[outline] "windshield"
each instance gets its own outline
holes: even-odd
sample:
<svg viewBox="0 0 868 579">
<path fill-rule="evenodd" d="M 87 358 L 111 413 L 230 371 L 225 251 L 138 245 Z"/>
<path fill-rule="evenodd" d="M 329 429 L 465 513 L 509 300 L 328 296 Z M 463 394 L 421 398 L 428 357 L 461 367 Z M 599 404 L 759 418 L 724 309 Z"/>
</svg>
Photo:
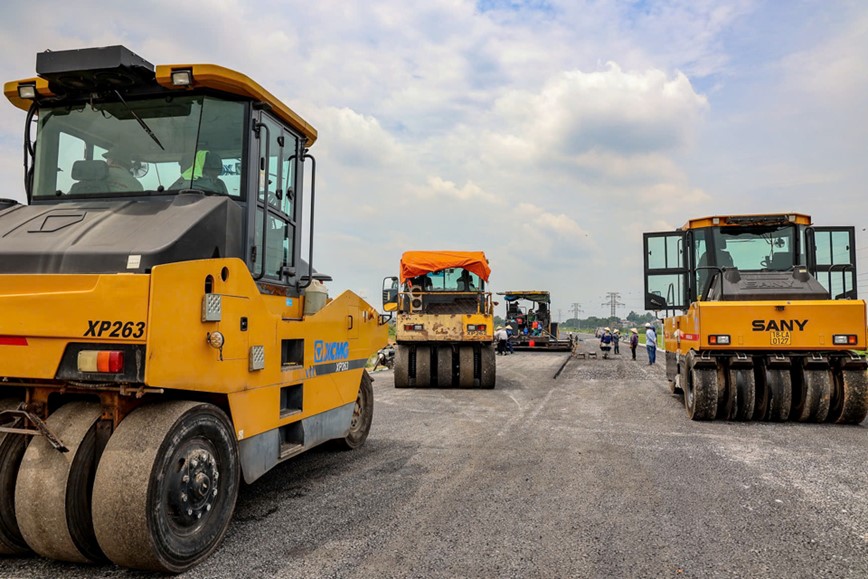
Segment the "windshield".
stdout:
<svg viewBox="0 0 868 579">
<path fill-rule="evenodd" d="M 713 229 L 716 265 L 720 267 L 734 267 L 743 271 L 758 271 L 762 270 L 779 271 L 789 270 L 797 263 L 795 253 L 795 226 L 782 226 L 777 228 L 761 227 L 754 228 L 730 227 Z"/>
<path fill-rule="evenodd" d="M 694 252 L 697 257 L 696 278 L 696 286 L 699 295 L 704 295 L 711 276 L 718 268 L 736 268 L 742 271 L 788 271 L 795 265 L 804 264 L 804 228 L 800 226 L 783 225 L 778 227 L 721 227 L 697 229 L 694 233 Z M 801 250 L 796 254 L 796 232 Z"/>
<path fill-rule="evenodd" d="M 134 194 L 138 192 L 191 189 L 239 197 L 242 193 L 242 152 L 244 132 L 245 103 L 202 96 L 169 97 L 40 109 L 37 141 L 33 195 L 35 199 L 113 194 Z"/>
<path fill-rule="evenodd" d="M 484 283 L 479 276 L 461 268 L 450 268 L 433 272 L 409 280 L 413 286 L 420 287 L 429 291 L 482 291 L 484 288 Z"/>
</svg>

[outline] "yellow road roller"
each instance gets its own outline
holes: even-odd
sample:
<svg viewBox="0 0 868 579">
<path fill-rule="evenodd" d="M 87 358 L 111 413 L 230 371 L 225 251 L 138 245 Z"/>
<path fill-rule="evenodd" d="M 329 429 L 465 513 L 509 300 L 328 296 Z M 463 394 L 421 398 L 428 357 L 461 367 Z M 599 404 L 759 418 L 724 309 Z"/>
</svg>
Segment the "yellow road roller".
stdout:
<svg viewBox="0 0 868 579">
<path fill-rule="evenodd" d="M 396 388 L 429 387 L 494 388 L 496 379 L 492 295 L 484 289 L 490 274 L 488 260 L 482 251 L 407 251 L 401 256 L 400 277 L 385 277 L 383 291 L 383 310 L 396 313 L 396 346 L 394 378 Z"/>
<path fill-rule="evenodd" d="M 25 111 L 25 204 L 0 198 L 0 554 L 34 553 L 74 563 L 109 561 L 132 568 L 177 573 L 196 565 L 216 549 L 229 526 L 241 482 L 252 483 L 276 465 L 324 442 L 352 450 L 365 442 L 372 421 L 373 393 L 365 362 L 387 341 L 386 318 L 351 291 L 330 298 L 324 285 L 331 278 L 313 269 L 315 161 L 308 151 L 318 135 L 312 126 L 246 75 L 212 64 L 153 65 L 121 46 L 38 53 L 35 77 L 6 83 L 3 91 L 12 104 Z M 304 261 L 300 252 L 305 214 L 310 250 Z"/>
<path fill-rule="evenodd" d="M 824 422 L 858 424 L 868 415 L 868 365 L 862 353 L 866 348 L 866 303 L 857 297 L 855 229 L 847 226 L 822 227 L 813 225 L 808 214 L 719 215 L 690 220 L 677 231 L 644 234 L 645 308 L 665 313 L 664 328 L 666 371 L 673 393 L 683 393 L 687 415 L 694 420 L 751 420 Z"/>
</svg>

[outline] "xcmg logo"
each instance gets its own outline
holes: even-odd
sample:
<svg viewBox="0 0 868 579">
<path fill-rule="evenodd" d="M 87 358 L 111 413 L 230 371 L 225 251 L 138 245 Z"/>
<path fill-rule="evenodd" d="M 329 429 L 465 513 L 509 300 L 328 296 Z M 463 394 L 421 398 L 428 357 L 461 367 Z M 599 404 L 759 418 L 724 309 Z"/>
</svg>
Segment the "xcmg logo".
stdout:
<svg viewBox="0 0 868 579">
<path fill-rule="evenodd" d="M 346 359 L 349 357 L 349 342 L 325 342 L 321 340 L 317 340 L 314 344 L 314 363 L 318 363 Z"/>
</svg>

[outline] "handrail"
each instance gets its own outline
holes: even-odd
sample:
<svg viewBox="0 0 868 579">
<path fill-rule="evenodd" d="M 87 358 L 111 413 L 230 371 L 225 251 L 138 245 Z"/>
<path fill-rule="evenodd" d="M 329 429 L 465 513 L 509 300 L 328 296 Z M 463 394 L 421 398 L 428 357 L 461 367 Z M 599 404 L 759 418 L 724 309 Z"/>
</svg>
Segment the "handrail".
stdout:
<svg viewBox="0 0 868 579">
<path fill-rule="evenodd" d="M 313 273 L 313 256 L 314 234 L 315 188 L 316 166 L 316 160 L 312 155 L 305 153 L 302 157 L 302 162 L 307 159 L 311 159 L 312 163 L 311 180 L 310 209 L 310 223 L 309 246 L 308 273 L 307 280 L 303 285 L 299 280 L 305 278 L 299 278 L 296 283 L 296 290 L 300 291 L 308 287 L 312 282 L 314 278 Z"/>
<path fill-rule="evenodd" d="M 263 211 L 262 226 L 261 249 L 259 258 L 261 262 L 261 271 L 253 276 L 253 280 L 258 280 L 264 277 L 266 269 L 266 241 L 268 218 L 268 187 L 269 181 L 268 176 L 270 153 L 270 129 L 264 122 L 257 122 L 254 128 L 258 136 L 260 130 L 264 128 L 266 130 L 265 165 L 265 171 L 266 173 L 264 182 L 265 190 L 263 196 Z M 258 203 L 258 195 L 255 203 Z"/>
</svg>

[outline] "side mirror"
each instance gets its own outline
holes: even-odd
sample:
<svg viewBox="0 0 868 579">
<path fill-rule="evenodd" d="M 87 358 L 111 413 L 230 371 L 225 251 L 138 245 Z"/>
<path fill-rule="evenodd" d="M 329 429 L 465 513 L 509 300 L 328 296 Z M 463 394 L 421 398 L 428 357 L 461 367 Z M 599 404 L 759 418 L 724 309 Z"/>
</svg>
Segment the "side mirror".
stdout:
<svg viewBox="0 0 868 579">
<path fill-rule="evenodd" d="M 388 277 L 383 279 L 383 289 L 382 293 L 383 309 L 389 312 L 397 310 L 398 285 L 398 277 Z"/>
</svg>

